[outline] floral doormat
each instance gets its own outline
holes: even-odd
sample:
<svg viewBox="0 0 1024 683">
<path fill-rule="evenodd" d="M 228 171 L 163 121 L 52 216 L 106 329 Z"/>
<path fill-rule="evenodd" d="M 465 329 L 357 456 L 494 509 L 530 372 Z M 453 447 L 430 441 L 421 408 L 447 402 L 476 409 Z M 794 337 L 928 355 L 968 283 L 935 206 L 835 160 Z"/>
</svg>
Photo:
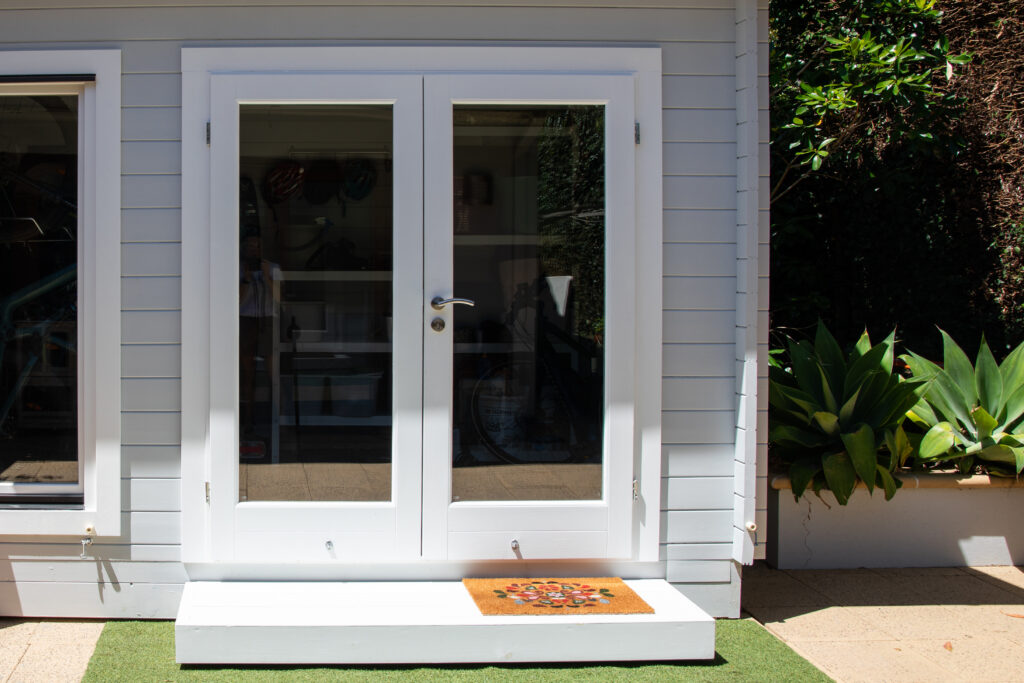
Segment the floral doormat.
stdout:
<svg viewBox="0 0 1024 683">
<path fill-rule="evenodd" d="M 654 613 L 653 609 L 618 577 L 599 577 L 595 578 L 558 578 L 536 579 L 523 578 L 463 579 L 463 583 L 483 615 L 556 614 L 583 613 L 622 614 Z"/>
</svg>

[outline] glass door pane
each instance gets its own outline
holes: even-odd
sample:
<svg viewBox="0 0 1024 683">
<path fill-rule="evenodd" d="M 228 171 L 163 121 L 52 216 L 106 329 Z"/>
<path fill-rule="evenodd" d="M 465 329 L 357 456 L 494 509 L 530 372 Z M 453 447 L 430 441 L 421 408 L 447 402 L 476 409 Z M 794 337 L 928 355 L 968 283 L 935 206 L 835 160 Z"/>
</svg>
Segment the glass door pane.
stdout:
<svg viewBox="0 0 1024 683">
<path fill-rule="evenodd" d="M 452 500 L 598 500 L 602 498 L 605 284 L 605 111 L 602 105 L 456 105 L 453 110 L 453 292 L 475 300 L 475 307 L 457 306 L 453 312 Z"/>
<path fill-rule="evenodd" d="M 393 113 L 391 105 L 303 104 L 241 104 L 239 122 L 239 501 L 390 501 L 392 496 L 392 413 Z"/>
</svg>

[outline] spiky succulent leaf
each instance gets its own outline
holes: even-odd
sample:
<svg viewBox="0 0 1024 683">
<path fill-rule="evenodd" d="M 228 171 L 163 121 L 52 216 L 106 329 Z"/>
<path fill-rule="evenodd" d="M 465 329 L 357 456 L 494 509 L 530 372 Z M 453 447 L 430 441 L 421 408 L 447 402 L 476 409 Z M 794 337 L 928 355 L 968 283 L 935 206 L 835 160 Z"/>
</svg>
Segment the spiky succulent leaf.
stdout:
<svg viewBox="0 0 1024 683">
<path fill-rule="evenodd" d="M 856 485 L 857 475 L 850 457 L 845 451 L 841 451 L 823 456 L 822 461 L 822 467 L 828 487 L 832 491 L 840 505 L 846 505 Z"/>
<path fill-rule="evenodd" d="M 1006 356 L 999 368 L 1002 380 L 1004 397 L 1009 397 L 1019 390 L 1024 389 L 1024 342 L 1015 348 L 1010 354 Z"/>
<path fill-rule="evenodd" d="M 885 434 L 885 440 L 886 446 L 890 453 L 889 471 L 893 471 L 903 466 L 908 458 L 913 454 L 915 449 L 903 427 L 899 426 L 892 430 L 887 430 Z"/>
<path fill-rule="evenodd" d="M 841 392 L 843 388 L 843 379 L 846 373 L 846 362 L 840 346 L 821 320 L 819 319 L 815 336 L 814 348 L 823 369 L 830 385 L 835 392 Z"/>
<path fill-rule="evenodd" d="M 954 429 L 949 422 L 940 422 L 932 427 L 925 435 L 920 445 L 918 452 L 921 459 L 926 460 L 934 459 L 948 452 L 953 446 L 956 440 Z"/>
<path fill-rule="evenodd" d="M 991 436 L 993 432 L 997 427 L 998 423 L 983 407 L 979 405 L 971 411 L 971 416 L 977 430 L 977 437 L 980 439 L 985 439 Z"/>
<path fill-rule="evenodd" d="M 978 458 L 985 461 L 996 463 L 1004 463 L 1012 466 L 1016 473 L 1020 474 L 1024 467 L 1024 448 L 1018 447 L 1013 447 L 1002 444 L 996 444 L 982 449 L 977 455 Z"/>
<path fill-rule="evenodd" d="M 892 373 L 893 366 L 895 355 L 895 329 L 879 344 L 884 346 L 885 350 L 881 360 L 881 368 L 888 374 Z"/>
<path fill-rule="evenodd" d="M 860 392 L 860 387 L 843 405 L 840 409 L 839 416 L 839 420 L 841 424 L 848 425 L 852 423 Z"/>
<path fill-rule="evenodd" d="M 880 365 L 882 359 L 886 353 L 886 347 L 879 345 L 872 348 L 858 358 L 849 366 L 843 388 L 843 397 L 848 398 L 874 374 L 881 372 Z"/>
<path fill-rule="evenodd" d="M 855 359 L 860 357 L 869 350 L 872 346 L 868 332 L 865 330 L 857 340 L 851 353 L 849 362 L 852 363 Z"/>
<path fill-rule="evenodd" d="M 997 415 L 1002 411 L 1003 389 L 1002 377 L 995 359 L 983 336 L 980 346 L 975 367 L 975 386 L 980 408 L 981 406 L 991 415 Z"/>
<path fill-rule="evenodd" d="M 998 418 L 1002 429 L 1009 429 L 1016 425 L 1024 413 L 1024 386 L 1020 386 L 1014 391 L 1006 397 L 1003 408 Z M 1009 386 L 1004 385 L 1004 393 Z"/>
<path fill-rule="evenodd" d="M 877 468 L 877 483 L 883 488 L 885 496 L 885 500 L 891 500 L 895 494 L 901 483 L 893 477 L 889 471 L 879 465 Z"/>
<path fill-rule="evenodd" d="M 789 472 L 792 493 L 797 500 L 801 497 L 807 487 L 821 471 L 820 458 L 816 463 L 809 460 L 798 460 L 791 464 Z"/>
<path fill-rule="evenodd" d="M 950 375 L 941 369 L 932 379 L 926 397 L 927 399 L 947 421 L 958 424 L 968 430 L 974 430 L 974 423 L 970 416 L 970 409 L 974 406 L 966 398 Z"/>
<path fill-rule="evenodd" d="M 794 378 L 800 390 L 809 395 L 819 404 L 824 404 L 824 397 L 822 393 L 821 368 L 814 356 L 811 348 L 807 343 L 790 340 L 789 347 L 791 364 Z"/>
<path fill-rule="evenodd" d="M 816 423 L 827 436 L 834 436 L 839 433 L 840 425 L 839 417 L 833 413 L 822 411 L 818 411 L 813 414 L 813 418 Z"/>
<path fill-rule="evenodd" d="M 842 434 L 841 438 L 857 474 L 865 483 L 869 491 L 873 491 L 875 478 L 875 469 L 877 465 L 877 447 L 873 430 L 866 424 L 861 424 L 855 431 Z"/>
<path fill-rule="evenodd" d="M 943 339 L 944 369 L 946 373 L 952 379 L 963 395 L 968 405 L 972 406 L 976 403 L 978 398 L 977 394 L 974 369 L 970 361 L 964 352 L 946 332 L 940 329 L 941 335 Z"/>
<path fill-rule="evenodd" d="M 835 413 L 839 412 L 839 399 L 836 395 L 833 388 L 830 384 L 827 376 L 823 368 L 819 365 L 818 367 L 820 376 L 821 386 L 821 394 L 824 400 L 825 405 L 830 412 Z"/>
<path fill-rule="evenodd" d="M 770 430 L 769 437 L 771 441 L 784 445 L 795 446 L 802 448 L 818 448 L 824 446 L 829 442 L 829 438 L 825 435 L 818 432 L 789 425 L 776 425 Z"/>
</svg>

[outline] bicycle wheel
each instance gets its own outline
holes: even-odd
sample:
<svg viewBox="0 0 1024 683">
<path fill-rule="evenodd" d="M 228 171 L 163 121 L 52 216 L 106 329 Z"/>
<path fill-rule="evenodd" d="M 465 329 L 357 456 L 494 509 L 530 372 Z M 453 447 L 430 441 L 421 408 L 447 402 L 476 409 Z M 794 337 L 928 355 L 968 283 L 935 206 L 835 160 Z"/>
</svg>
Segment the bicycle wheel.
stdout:
<svg viewBox="0 0 1024 683">
<path fill-rule="evenodd" d="M 599 446 L 589 439 L 584 438 L 576 423 L 573 407 L 540 365 L 529 361 L 515 360 L 496 365 L 481 376 L 475 384 L 470 403 L 473 425 L 481 444 L 498 459 L 509 464 L 572 462 L 590 458 Z"/>
</svg>

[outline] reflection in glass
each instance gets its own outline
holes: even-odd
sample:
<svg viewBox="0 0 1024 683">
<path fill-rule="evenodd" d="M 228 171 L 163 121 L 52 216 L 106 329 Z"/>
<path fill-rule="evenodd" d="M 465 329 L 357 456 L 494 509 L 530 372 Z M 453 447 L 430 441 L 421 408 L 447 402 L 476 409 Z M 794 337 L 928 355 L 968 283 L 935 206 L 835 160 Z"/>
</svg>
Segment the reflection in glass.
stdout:
<svg viewBox="0 0 1024 683">
<path fill-rule="evenodd" d="M 77 435 L 77 229 L 78 99 L 75 95 L 16 96 L 1 95 L 0 100 L 0 482 L 23 483 L 78 483 Z"/>
<path fill-rule="evenodd" d="M 242 105 L 240 115 L 239 243 L 239 358 L 240 500 L 318 500 L 387 501 L 391 496 L 392 133 L 392 108 L 386 105 Z"/>
<path fill-rule="evenodd" d="M 454 312 L 454 395 L 453 500 L 581 500 L 601 498 L 603 413 L 605 221 L 604 115 L 602 106 L 456 106 L 454 110 L 454 293 L 476 300 L 475 308 L 457 307 Z"/>
</svg>

